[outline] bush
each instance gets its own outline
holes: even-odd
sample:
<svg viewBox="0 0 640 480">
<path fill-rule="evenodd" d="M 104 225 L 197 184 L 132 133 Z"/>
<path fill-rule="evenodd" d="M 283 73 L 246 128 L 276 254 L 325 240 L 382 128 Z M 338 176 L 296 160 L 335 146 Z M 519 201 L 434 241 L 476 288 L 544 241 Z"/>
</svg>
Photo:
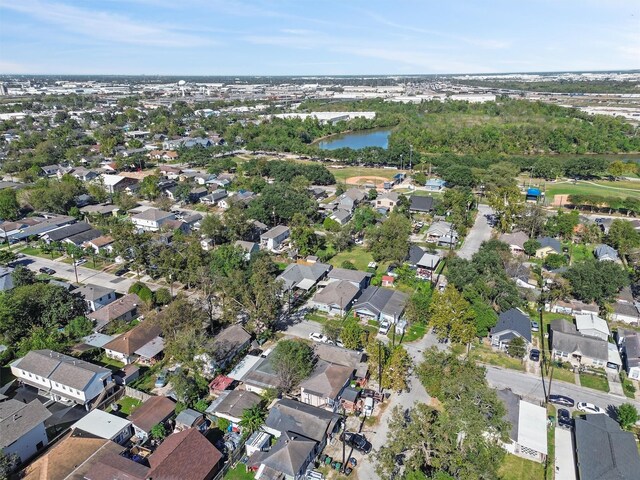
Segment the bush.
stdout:
<svg viewBox="0 0 640 480">
<path fill-rule="evenodd" d="M 172 298 L 170 291 L 166 288 L 162 288 L 158 289 L 154 294 L 155 304 L 161 306 L 166 305 L 171 302 Z"/>
<path fill-rule="evenodd" d="M 343 262 L 342 261 L 341 268 L 349 270 L 357 270 L 356 266 L 350 261 L 347 260 Z"/>
<path fill-rule="evenodd" d="M 217 426 L 221 431 L 226 432 L 228 429 L 230 425 L 230 422 L 226 419 L 222 418 L 218 418 L 217 422 Z"/>
<path fill-rule="evenodd" d="M 139 298 L 149 306 L 153 305 L 154 297 L 153 293 L 144 283 L 140 282 L 136 282 L 130 287 L 129 292 L 138 295 Z"/>
</svg>

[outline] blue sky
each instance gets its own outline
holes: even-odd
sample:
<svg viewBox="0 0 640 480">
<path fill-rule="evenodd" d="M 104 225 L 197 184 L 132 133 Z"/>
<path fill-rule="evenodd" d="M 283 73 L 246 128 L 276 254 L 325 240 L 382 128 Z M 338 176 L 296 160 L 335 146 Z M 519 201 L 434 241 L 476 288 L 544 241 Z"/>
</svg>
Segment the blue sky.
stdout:
<svg viewBox="0 0 640 480">
<path fill-rule="evenodd" d="M 237 0 L 0 0 L 0 73 L 235 75 L 303 75 L 452 73 L 634 69 L 640 68 L 640 0 Z"/>
</svg>

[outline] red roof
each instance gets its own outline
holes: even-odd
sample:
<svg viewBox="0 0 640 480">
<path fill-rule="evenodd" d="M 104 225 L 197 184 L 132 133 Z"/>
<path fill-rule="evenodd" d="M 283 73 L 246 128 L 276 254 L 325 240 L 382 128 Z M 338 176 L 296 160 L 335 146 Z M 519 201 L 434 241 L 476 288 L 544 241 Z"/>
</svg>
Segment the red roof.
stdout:
<svg viewBox="0 0 640 480">
<path fill-rule="evenodd" d="M 219 375 L 211 381 L 209 385 L 209 390 L 220 390 L 218 391 L 226 390 L 234 381 L 233 379 L 224 375 Z"/>
<path fill-rule="evenodd" d="M 382 276 L 381 280 L 384 282 L 393 283 L 395 280 L 396 279 L 392 276 L 388 276 L 384 275 L 386 276 Z"/>
<path fill-rule="evenodd" d="M 151 469 L 149 477 L 155 480 L 203 480 L 212 478 L 219 469 L 219 463 L 222 458 L 220 451 L 203 436 L 197 429 L 190 428 L 168 436 L 149 458 Z"/>
</svg>

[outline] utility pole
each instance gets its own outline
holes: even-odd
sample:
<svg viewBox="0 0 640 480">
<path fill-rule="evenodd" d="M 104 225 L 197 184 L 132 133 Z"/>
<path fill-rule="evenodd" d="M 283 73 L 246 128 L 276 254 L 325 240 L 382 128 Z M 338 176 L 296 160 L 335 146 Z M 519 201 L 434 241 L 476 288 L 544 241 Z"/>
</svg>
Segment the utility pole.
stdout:
<svg viewBox="0 0 640 480">
<path fill-rule="evenodd" d="M 74 254 L 72 254 L 72 258 L 74 269 L 75 277 L 77 285 L 78 284 L 79 284 L 77 269 L 77 264 L 76 266 L 75 258 Z"/>
<path fill-rule="evenodd" d="M 382 371 L 381 354 L 381 347 L 382 345 L 380 341 L 378 341 L 378 374 L 379 388 L 379 392 L 380 394 L 382 389 L 381 384 Z"/>
<path fill-rule="evenodd" d="M 413 169 L 412 168 L 412 157 L 413 147 L 414 146 L 410 145 L 410 155 L 409 170 Z"/>
<path fill-rule="evenodd" d="M 346 416 L 345 412 L 344 405 L 341 405 L 342 411 L 343 426 L 342 445 L 342 461 L 341 472 L 344 473 L 346 466 L 346 448 L 345 444 L 346 438 L 345 439 L 346 431 Z"/>
</svg>

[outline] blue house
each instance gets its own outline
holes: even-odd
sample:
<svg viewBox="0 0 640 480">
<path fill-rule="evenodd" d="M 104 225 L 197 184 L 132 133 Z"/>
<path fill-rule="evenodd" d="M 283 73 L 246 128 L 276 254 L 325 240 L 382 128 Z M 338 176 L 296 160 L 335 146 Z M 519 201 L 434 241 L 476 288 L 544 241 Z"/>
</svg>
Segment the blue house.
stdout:
<svg viewBox="0 0 640 480">
<path fill-rule="evenodd" d="M 428 191 L 436 192 L 440 192 L 445 189 L 444 188 L 446 183 L 444 180 L 437 178 L 431 178 L 433 179 L 429 179 L 426 183 L 425 186 Z"/>
<path fill-rule="evenodd" d="M 526 197 L 526 201 L 539 202 L 543 195 L 539 188 L 530 188 L 527 190 Z"/>
</svg>

